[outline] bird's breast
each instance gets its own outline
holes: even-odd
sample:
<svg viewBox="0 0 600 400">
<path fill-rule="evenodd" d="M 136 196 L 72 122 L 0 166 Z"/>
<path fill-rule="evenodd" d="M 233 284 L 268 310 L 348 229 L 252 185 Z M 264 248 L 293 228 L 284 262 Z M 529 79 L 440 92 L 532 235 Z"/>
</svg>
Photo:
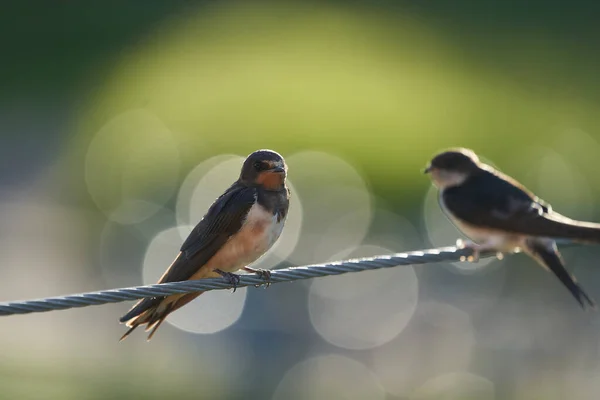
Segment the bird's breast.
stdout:
<svg viewBox="0 0 600 400">
<path fill-rule="evenodd" d="M 269 250 L 279 237 L 283 229 L 285 219 L 281 218 L 278 222 L 278 215 L 267 210 L 256 202 L 250 209 L 239 231 L 231 237 L 217 253 L 207 262 L 207 267 L 212 268 L 218 268 L 222 270 L 232 272 L 252 263 L 262 256 L 265 252 Z"/>
</svg>

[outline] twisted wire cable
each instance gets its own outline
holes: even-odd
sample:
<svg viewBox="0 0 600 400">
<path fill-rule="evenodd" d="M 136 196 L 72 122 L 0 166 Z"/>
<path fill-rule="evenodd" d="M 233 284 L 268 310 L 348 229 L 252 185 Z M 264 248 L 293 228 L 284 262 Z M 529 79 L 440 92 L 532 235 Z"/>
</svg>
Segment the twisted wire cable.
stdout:
<svg viewBox="0 0 600 400">
<path fill-rule="evenodd" d="M 0 316 L 35 313 L 122 302 L 144 298 L 213 290 L 228 289 L 232 288 L 231 283 L 224 278 L 207 278 L 209 279 L 193 280 L 124 288 L 22 301 L 4 302 L 0 303 Z M 341 261 L 280 269 L 271 271 L 270 284 L 335 275 L 400 266 L 447 262 L 463 261 L 472 254 L 472 250 L 453 247 L 440 248 L 345 260 Z M 236 287 L 257 286 L 267 283 L 263 278 L 253 274 L 242 274 Z M 492 256 L 496 253 L 481 253 L 480 258 Z"/>
</svg>

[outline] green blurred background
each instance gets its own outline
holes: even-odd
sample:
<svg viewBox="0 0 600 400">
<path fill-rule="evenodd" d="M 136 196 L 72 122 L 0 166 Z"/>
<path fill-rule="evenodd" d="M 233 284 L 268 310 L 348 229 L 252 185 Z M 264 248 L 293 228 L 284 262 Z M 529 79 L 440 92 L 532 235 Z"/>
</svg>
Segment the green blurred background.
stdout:
<svg viewBox="0 0 600 400">
<path fill-rule="evenodd" d="M 454 244 L 459 234 L 440 213 L 428 180 L 419 172 L 435 152 L 449 146 L 469 146 L 570 217 L 600 221 L 598 166 L 600 151 L 600 5 L 594 2 L 360 1 L 255 2 L 241 1 L 170 1 L 77 3 L 64 1 L 4 2 L 0 9 L 0 302 L 150 283 L 169 265 L 182 239 L 213 199 L 236 178 L 241 157 L 259 148 L 274 148 L 288 160 L 293 191 L 292 210 L 281 245 L 260 264 L 270 267 Z M 599 316 L 582 312 L 558 281 L 521 255 L 475 265 L 440 264 L 236 292 L 204 295 L 164 326 L 149 344 L 140 333 L 118 344 L 123 327 L 116 322 L 129 303 L 0 319 L 0 399 L 192 398 L 547 399 L 595 399 L 600 388 Z M 591 247 L 563 250 L 567 264 L 592 296 L 600 300 L 599 250 Z"/>
</svg>

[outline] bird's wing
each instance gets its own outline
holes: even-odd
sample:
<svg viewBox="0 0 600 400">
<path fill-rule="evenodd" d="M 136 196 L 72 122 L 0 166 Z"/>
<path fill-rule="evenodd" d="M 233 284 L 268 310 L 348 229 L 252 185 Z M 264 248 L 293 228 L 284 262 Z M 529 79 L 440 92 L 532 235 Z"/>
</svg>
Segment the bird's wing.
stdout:
<svg viewBox="0 0 600 400">
<path fill-rule="evenodd" d="M 551 206 L 529 192 L 519 184 L 511 179 L 485 170 L 484 173 L 470 178 L 461 185 L 444 190 L 441 195 L 445 208 L 457 218 L 471 225 L 510 232 L 534 235 L 551 235 L 548 231 L 555 232 L 559 224 L 552 216 Z"/>
<path fill-rule="evenodd" d="M 234 184 L 212 204 L 207 213 L 192 231 L 184 242 L 178 257 L 160 279 L 159 283 L 187 280 L 201 267 L 212 258 L 231 236 L 237 233 L 241 228 L 249 210 L 255 202 L 257 194 L 255 188 Z"/>
</svg>

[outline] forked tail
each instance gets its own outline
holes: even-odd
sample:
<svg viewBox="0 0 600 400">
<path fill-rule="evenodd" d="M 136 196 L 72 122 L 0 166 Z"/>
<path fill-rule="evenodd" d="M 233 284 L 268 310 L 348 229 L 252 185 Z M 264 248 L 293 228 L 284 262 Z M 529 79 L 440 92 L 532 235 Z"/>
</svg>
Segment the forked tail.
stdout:
<svg viewBox="0 0 600 400">
<path fill-rule="evenodd" d="M 146 324 L 145 331 L 150 331 L 147 340 L 151 339 L 158 328 L 170 313 L 178 309 L 191 301 L 204 292 L 197 292 L 180 295 L 175 295 L 163 297 L 146 298 L 139 301 L 130 311 L 120 318 L 120 323 L 125 323 L 130 329 L 119 339 L 122 341 L 132 333 L 138 326 Z"/>
<path fill-rule="evenodd" d="M 579 284 L 574 276 L 567 271 L 561 256 L 556 246 L 555 242 L 548 240 L 532 239 L 526 240 L 524 250 L 544 267 L 553 273 L 570 292 L 575 299 L 576 299 L 583 309 L 589 308 L 595 310 L 597 307 L 595 302 L 584 290 Z"/>
</svg>

